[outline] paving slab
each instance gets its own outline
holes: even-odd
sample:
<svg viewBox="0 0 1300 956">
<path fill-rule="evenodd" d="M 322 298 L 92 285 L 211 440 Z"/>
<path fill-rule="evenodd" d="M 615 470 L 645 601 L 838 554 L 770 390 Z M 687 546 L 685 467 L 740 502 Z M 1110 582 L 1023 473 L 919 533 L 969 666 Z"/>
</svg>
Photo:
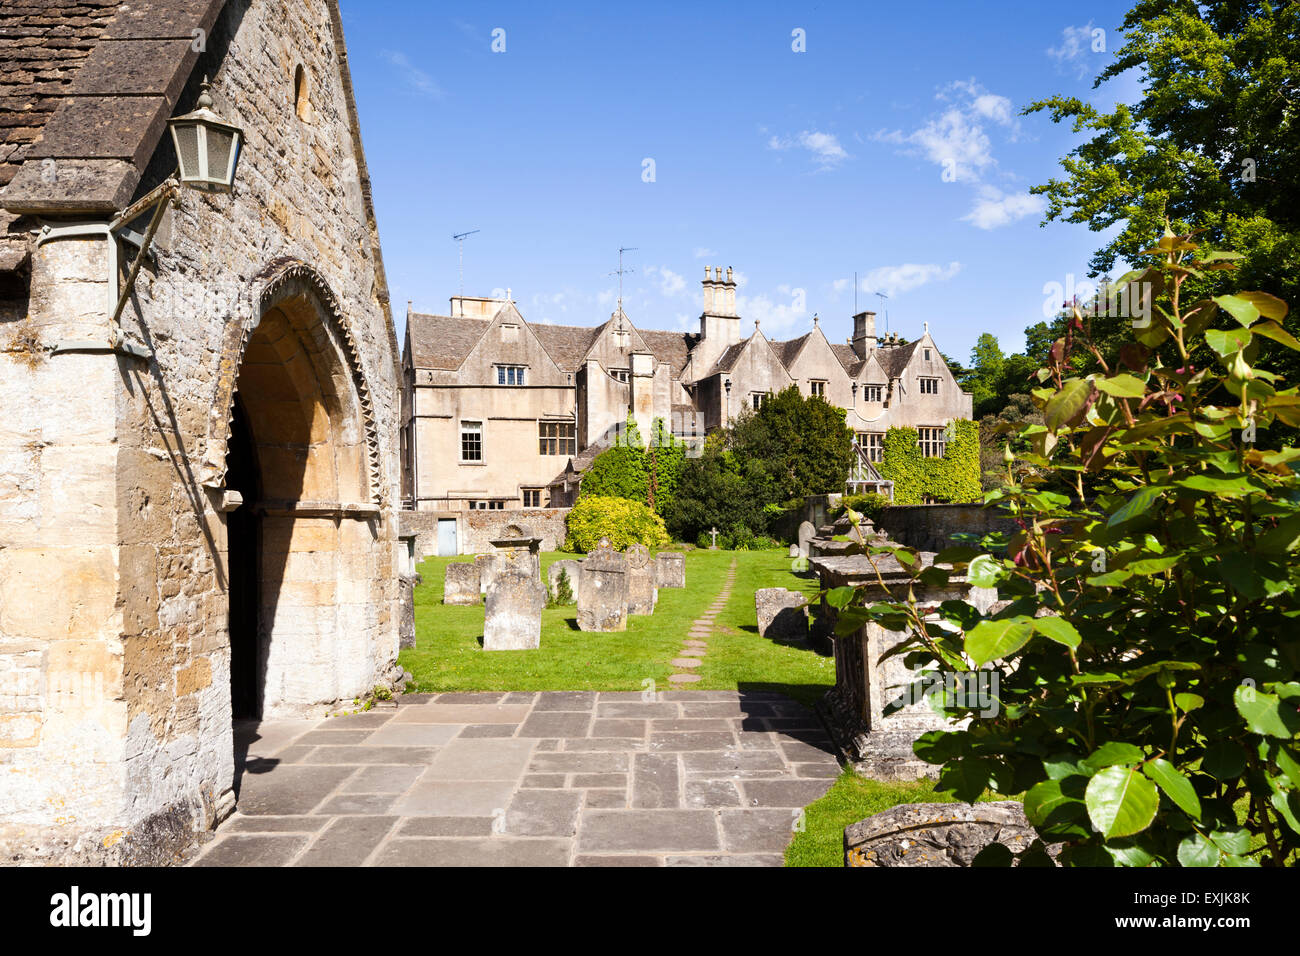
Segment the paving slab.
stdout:
<svg viewBox="0 0 1300 956">
<path fill-rule="evenodd" d="M 779 866 L 803 807 L 824 794 L 841 770 L 824 731 L 812 712 L 776 692 L 670 690 L 648 697 L 642 692 L 458 692 L 400 698 L 396 707 L 317 720 L 279 720 L 235 725 L 238 808 L 192 861 L 203 866 Z"/>
</svg>

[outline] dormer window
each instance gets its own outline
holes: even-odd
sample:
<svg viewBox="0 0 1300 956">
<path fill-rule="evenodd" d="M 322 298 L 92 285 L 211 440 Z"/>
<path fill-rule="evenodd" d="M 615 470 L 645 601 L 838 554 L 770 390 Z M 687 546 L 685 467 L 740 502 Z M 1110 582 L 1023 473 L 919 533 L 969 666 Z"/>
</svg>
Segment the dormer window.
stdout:
<svg viewBox="0 0 1300 956">
<path fill-rule="evenodd" d="M 921 394 L 937 394 L 939 390 L 939 379 L 923 377 L 919 379 L 919 390 Z"/>
<path fill-rule="evenodd" d="M 872 385 L 868 384 L 863 386 L 863 402 L 883 402 L 884 385 Z"/>
<path fill-rule="evenodd" d="M 525 367 L 516 365 L 496 365 L 497 375 L 497 385 L 522 386 L 525 384 Z"/>
</svg>

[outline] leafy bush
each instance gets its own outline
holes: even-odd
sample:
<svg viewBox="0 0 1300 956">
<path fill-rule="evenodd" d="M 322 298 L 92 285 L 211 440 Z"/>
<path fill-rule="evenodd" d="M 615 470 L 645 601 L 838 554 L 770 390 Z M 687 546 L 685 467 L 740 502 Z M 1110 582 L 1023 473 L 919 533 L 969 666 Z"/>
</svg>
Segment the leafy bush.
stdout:
<svg viewBox="0 0 1300 956">
<path fill-rule="evenodd" d="M 841 514 L 849 509 L 862 515 L 874 525 L 878 524 L 884 509 L 893 503 L 887 496 L 876 493 L 867 493 L 856 495 L 845 495 L 841 500 Z"/>
<path fill-rule="evenodd" d="M 661 418 L 656 418 L 650 446 L 645 448 L 634 419 L 630 415 L 615 446 L 606 450 L 596 457 L 582 479 L 580 497 L 619 497 L 648 504 L 659 514 L 665 514 L 673 505 L 685 458 L 685 444 L 673 436 Z"/>
<path fill-rule="evenodd" d="M 1300 342 L 1282 327 L 1287 305 L 1265 293 L 1245 292 L 1182 304 L 1179 293 L 1187 277 L 1232 266 L 1232 253 L 1200 254 L 1195 242 L 1166 230 L 1152 267 L 1140 276 L 1158 296 L 1147 326 L 1137 325 L 1117 356 L 1103 352 L 1091 335 L 1091 321 L 1077 312 L 1032 390 L 1044 422 L 1022 426 L 1031 471 L 1016 472 L 1009 453 L 1006 484 L 985 496 L 1017 517 L 1022 530 L 1011 537 L 1006 557 L 958 547 L 937 556 L 980 586 L 995 586 L 1010 605 L 986 616 L 962 601 L 943 602 L 939 613 L 951 630 L 923 622 L 923 613 L 908 601 L 846 607 L 838 627 L 844 631 L 871 618 L 910 633 L 908 664 L 959 671 L 999 664 L 999 714 L 982 720 L 974 707 L 949 707 L 949 716 L 973 718 L 966 729 L 927 734 L 914 748 L 923 759 L 943 765 L 939 786 L 969 801 L 987 789 L 1025 794 L 1025 812 L 1045 842 L 1062 842 L 1065 865 L 1284 866 L 1300 854 L 1300 595 L 1300 482 L 1294 469 L 1300 450 L 1275 441 L 1300 423 L 1300 391 L 1257 364 L 1261 338 L 1300 352 Z M 943 585 L 950 571 L 934 566 L 915 575 L 930 585 Z M 1100 371 L 1080 373 L 1080 354 L 1090 356 Z M 1072 494 L 1056 491 L 1048 479 L 1072 481 Z M 1005 851 L 990 851 L 987 861 L 1009 863 Z M 901 551 L 900 560 L 916 568 L 916 553 Z M 827 598 L 842 607 L 850 597 L 833 591 Z"/>
<path fill-rule="evenodd" d="M 667 544 L 669 540 L 663 520 L 643 503 L 622 498 L 589 496 L 583 495 L 567 515 L 566 550 L 585 553 L 595 548 L 603 536 L 617 549 L 622 550 L 629 544 L 638 543 L 654 548 Z"/>
<path fill-rule="evenodd" d="M 556 583 L 554 591 L 550 591 L 548 584 L 548 595 L 547 606 L 552 608 L 575 604 L 576 600 L 566 569 L 561 568 Z"/>
</svg>

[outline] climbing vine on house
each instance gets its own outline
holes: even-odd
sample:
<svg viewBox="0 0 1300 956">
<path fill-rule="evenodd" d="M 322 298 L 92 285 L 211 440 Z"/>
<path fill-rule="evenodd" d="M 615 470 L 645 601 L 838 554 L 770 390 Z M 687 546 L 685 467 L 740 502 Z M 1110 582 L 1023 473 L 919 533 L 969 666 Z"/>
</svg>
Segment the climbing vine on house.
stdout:
<svg viewBox="0 0 1300 956">
<path fill-rule="evenodd" d="M 904 427 L 889 428 L 883 439 L 883 454 L 879 469 L 883 477 L 894 482 L 894 504 L 920 504 L 928 499 L 943 502 L 963 502 L 978 501 L 981 497 L 979 431 L 976 422 L 962 419 L 953 421 L 948 429 L 944 455 L 940 457 L 927 457 L 922 454 L 916 429 Z"/>
<path fill-rule="evenodd" d="M 644 503 L 661 516 L 672 506 L 685 458 L 685 444 L 674 436 L 661 417 L 653 421 L 650 446 L 645 445 L 634 419 L 630 415 L 616 445 L 596 457 L 582 480 L 580 497 L 615 497 Z"/>
</svg>

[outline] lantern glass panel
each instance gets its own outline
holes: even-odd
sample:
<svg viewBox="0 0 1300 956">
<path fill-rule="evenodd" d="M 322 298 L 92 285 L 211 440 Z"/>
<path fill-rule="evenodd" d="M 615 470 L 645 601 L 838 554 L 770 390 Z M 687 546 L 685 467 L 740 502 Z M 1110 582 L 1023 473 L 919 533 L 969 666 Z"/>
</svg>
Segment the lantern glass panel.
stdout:
<svg viewBox="0 0 1300 956">
<path fill-rule="evenodd" d="M 199 138 L 199 130 L 196 124 L 179 124 L 174 127 L 175 137 L 182 178 L 188 181 L 200 175 L 198 142 Z"/>
<path fill-rule="evenodd" d="M 234 138 L 230 131 L 210 126 L 207 131 L 207 178 L 215 182 L 223 184 L 229 167 Z"/>
</svg>

